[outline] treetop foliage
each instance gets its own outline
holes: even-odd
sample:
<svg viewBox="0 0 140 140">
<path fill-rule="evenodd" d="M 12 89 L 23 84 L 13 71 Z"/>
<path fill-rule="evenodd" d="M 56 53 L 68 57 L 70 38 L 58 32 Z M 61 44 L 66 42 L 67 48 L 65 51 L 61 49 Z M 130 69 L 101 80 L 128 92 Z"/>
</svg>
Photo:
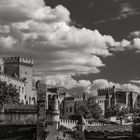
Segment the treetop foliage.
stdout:
<svg viewBox="0 0 140 140">
<path fill-rule="evenodd" d="M 2 81 L 0 81 L 0 105 L 1 107 L 5 104 L 15 103 L 13 104 L 18 103 L 19 103 L 19 93 L 15 86 L 14 86 L 11 84 L 7 85 L 7 83 Z"/>
<path fill-rule="evenodd" d="M 94 118 L 95 119 L 100 119 L 98 118 L 102 117 L 102 112 L 103 112 L 101 108 L 98 103 L 97 104 L 94 97 L 89 97 L 91 98 L 87 98 L 89 99 L 84 102 L 82 101 L 77 102 L 76 105 L 76 110 L 77 114 L 79 114 L 85 118 L 88 119 Z"/>
</svg>

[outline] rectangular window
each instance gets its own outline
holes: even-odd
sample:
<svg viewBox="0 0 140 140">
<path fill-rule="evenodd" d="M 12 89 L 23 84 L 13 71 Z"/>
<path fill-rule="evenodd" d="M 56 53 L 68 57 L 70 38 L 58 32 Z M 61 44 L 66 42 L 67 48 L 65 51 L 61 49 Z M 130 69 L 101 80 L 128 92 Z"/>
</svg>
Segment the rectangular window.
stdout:
<svg viewBox="0 0 140 140">
<path fill-rule="evenodd" d="M 70 112 L 72 112 L 72 107 L 70 107 Z"/>
<path fill-rule="evenodd" d="M 66 112 L 68 112 L 68 106 L 66 109 Z"/>
</svg>

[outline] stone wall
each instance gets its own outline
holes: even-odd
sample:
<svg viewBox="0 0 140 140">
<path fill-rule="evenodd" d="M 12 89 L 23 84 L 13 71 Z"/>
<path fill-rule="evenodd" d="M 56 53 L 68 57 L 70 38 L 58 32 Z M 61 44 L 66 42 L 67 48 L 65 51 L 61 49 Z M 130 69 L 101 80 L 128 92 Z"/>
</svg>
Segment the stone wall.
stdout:
<svg viewBox="0 0 140 140">
<path fill-rule="evenodd" d="M 64 126 L 65 127 L 70 129 L 74 128 L 77 124 L 77 121 L 66 119 L 60 119 L 60 125 Z"/>
<path fill-rule="evenodd" d="M 36 106 L 28 105 L 6 105 L 5 104 L 4 109 L 0 114 L 0 122 L 3 124 L 37 124 L 37 108 Z"/>
</svg>

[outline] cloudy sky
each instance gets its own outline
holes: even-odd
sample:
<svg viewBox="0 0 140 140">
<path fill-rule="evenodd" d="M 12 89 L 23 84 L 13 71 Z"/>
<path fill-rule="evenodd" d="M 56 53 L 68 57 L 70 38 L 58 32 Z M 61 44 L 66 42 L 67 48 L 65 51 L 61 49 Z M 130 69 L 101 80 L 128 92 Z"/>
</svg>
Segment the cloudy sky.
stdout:
<svg viewBox="0 0 140 140">
<path fill-rule="evenodd" d="M 34 79 L 43 78 L 48 85 L 59 86 L 59 85 L 64 86 L 74 92 L 85 90 L 92 93 L 95 89 L 100 88 L 109 87 L 114 85 L 119 88 L 129 89 L 135 91 L 140 91 L 140 16 L 140 0 L 44 0 L 0 0 L 0 56 L 15 56 L 19 55 L 31 58 L 33 58 L 35 62 L 34 67 Z"/>
</svg>

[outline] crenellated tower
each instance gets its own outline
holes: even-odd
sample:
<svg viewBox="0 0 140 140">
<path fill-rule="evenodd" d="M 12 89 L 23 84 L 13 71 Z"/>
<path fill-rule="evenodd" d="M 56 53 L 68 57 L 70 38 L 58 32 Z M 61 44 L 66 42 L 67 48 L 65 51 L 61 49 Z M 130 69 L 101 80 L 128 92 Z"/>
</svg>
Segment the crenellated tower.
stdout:
<svg viewBox="0 0 140 140">
<path fill-rule="evenodd" d="M 51 94 L 47 95 L 47 101 L 48 101 L 47 105 L 46 114 L 46 123 L 47 127 L 46 132 L 50 133 L 49 134 L 47 138 L 47 140 L 51 140 L 56 139 L 57 135 L 57 131 L 59 126 L 60 118 L 60 112 L 58 102 L 58 95 L 55 93 L 49 93 Z"/>
<path fill-rule="evenodd" d="M 15 77 L 25 82 L 25 99 L 28 104 L 30 104 L 32 97 L 32 74 L 33 60 L 31 59 L 18 56 L 14 57 L 9 57 L 3 58 L 4 60 L 4 70 L 5 74 Z"/>
<path fill-rule="evenodd" d="M 60 117 L 60 113 L 58 101 L 58 95 L 56 94 L 49 94 L 48 97 L 48 107 L 46 111 L 47 116 L 46 117 L 48 118 L 46 118 L 48 122 L 52 122 L 55 126 L 56 124 L 56 128 L 58 128 L 58 125 Z"/>
</svg>

